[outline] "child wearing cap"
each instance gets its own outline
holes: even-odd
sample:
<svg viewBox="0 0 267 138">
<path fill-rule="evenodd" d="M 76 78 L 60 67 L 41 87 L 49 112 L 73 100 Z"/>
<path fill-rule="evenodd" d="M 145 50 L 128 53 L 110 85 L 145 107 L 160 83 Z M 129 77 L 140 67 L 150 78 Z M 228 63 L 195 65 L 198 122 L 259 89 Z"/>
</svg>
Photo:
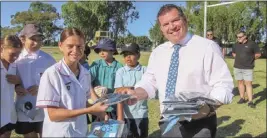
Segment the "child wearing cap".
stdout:
<svg viewBox="0 0 267 138">
<path fill-rule="evenodd" d="M 22 83 L 20 79 L 17 75 L 17 68 L 15 63 L 14 62 L 18 57 L 20 53 L 22 48 L 22 44 L 20 40 L 17 36 L 12 35 L 8 35 L 1 40 L 1 45 L 0 49 L 1 55 L 1 116 L 0 133 L 0 137 L 10 137 L 11 133 L 12 130 L 15 129 L 15 126 L 17 119 L 14 101 L 14 97 L 15 85 Z"/>
<path fill-rule="evenodd" d="M 93 87 L 101 86 L 106 87 L 108 92 L 106 93 L 113 93 L 114 91 L 115 75 L 117 70 L 123 66 L 123 65 L 116 60 L 113 56 L 114 55 L 118 54 L 117 50 L 116 49 L 116 44 L 113 40 L 105 38 L 103 39 L 101 39 L 97 45 L 94 49 L 94 50 L 102 59 L 95 61 L 91 64 L 90 69 L 92 79 L 92 83 Z M 113 106 L 114 110 L 112 111 L 111 116 L 112 119 L 116 119 L 116 106 Z"/>
<path fill-rule="evenodd" d="M 91 106 L 90 107 L 87 101 L 90 96 L 92 96 L 92 98 L 96 97 L 92 88 L 90 84 L 91 80 L 90 72 L 81 65 L 79 61 L 83 55 L 84 51 L 84 41 L 85 37 L 83 33 L 78 29 L 74 28 L 68 28 L 63 31 L 60 36 L 59 48 L 62 53 L 64 57 L 58 62 L 46 70 L 41 78 L 40 87 L 37 98 L 37 106 L 44 109 L 45 115 L 43 127 L 43 137 L 60 137 L 58 138 L 68 137 L 72 138 L 79 137 L 87 137 L 88 126 L 86 120 L 86 114 L 93 114 L 98 116 L 104 118 L 107 106 L 102 103 L 98 103 Z"/>
<path fill-rule="evenodd" d="M 44 114 L 42 109 L 36 108 L 36 98 L 40 79 L 42 75 L 45 70 L 56 62 L 52 56 L 46 53 L 40 49 L 42 45 L 43 36 L 41 30 L 37 25 L 33 24 L 28 24 L 24 26 L 21 36 L 23 36 L 25 41 L 24 42 L 24 48 L 18 58 L 16 62 L 17 63 L 18 73 L 22 81 L 22 85 L 17 85 L 15 90 L 17 94 L 16 99 L 16 107 L 18 119 L 16 126 L 15 132 L 19 134 L 23 134 L 25 138 L 26 137 L 37 137 L 37 132 L 41 136 L 43 120 L 44 118 Z"/>
<path fill-rule="evenodd" d="M 141 80 L 142 76 L 146 70 L 146 67 L 141 65 L 138 61 L 140 57 L 140 49 L 137 43 L 132 43 L 123 47 L 122 46 L 122 50 L 121 54 L 123 55 L 125 64 L 127 64 L 122 68 L 121 68 L 116 72 L 116 76 L 115 83 L 114 87 L 118 89 L 123 89 L 127 88 L 129 89 L 133 89 L 136 83 L 140 80 Z M 148 137 L 148 122 L 149 124 L 148 115 L 148 111 L 147 100 L 143 100 L 136 103 L 135 105 L 131 105 L 123 104 L 124 116 L 125 123 L 126 123 L 129 130 L 127 137 L 143 138 Z"/>
</svg>

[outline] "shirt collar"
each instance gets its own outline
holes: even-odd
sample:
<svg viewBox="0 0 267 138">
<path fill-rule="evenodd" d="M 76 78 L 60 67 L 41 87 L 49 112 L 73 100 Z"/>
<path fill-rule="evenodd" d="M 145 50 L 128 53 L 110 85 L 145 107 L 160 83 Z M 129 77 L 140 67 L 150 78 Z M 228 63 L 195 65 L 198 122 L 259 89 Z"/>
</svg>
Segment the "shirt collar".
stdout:
<svg viewBox="0 0 267 138">
<path fill-rule="evenodd" d="M 186 36 L 177 44 L 180 44 L 182 46 L 186 46 L 190 39 L 192 38 L 193 34 L 192 34 L 189 32 L 187 32 Z M 176 44 L 174 44 L 170 42 L 170 47 L 172 47 Z"/>
<path fill-rule="evenodd" d="M 104 66 L 108 66 L 115 67 L 116 65 L 116 61 L 114 57 L 112 64 L 108 65 L 105 60 L 101 59 L 101 64 Z"/>
<path fill-rule="evenodd" d="M 141 70 L 141 66 L 138 62 L 138 65 L 136 67 L 132 68 L 130 67 L 126 64 L 124 68 L 127 70 L 125 71 L 135 70 L 136 71 L 140 71 Z"/>
<path fill-rule="evenodd" d="M 0 59 L 1 65 L 1 69 L 4 69 L 4 66 L 1 60 Z"/>
<path fill-rule="evenodd" d="M 59 63 L 57 67 L 58 70 L 62 75 L 69 76 L 72 74 L 74 75 L 71 71 L 69 67 L 67 65 L 64 59 L 63 57 L 63 59 L 59 61 Z M 84 68 L 82 66 L 79 62 L 78 64 L 79 64 L 80 72 L 79 76 L 80 74 L 80 76 L 87 75 L 90 73 Z"/>
<path fill-rule="evenodd" d="M 8 71 L 9 69 L 10 68 L 16 68 L 16 64 L 14 63 L 10 63 L 9 66 Z M 5 69 L 5 68 L 1 60 L 0 59 L 1 65 L 1 69 Z"/>
<path fill-rule="evenodd" d="M 38 56 L 40 52 L 40 50 L 38 50 L 34 52 L 30 53 L 24 48 L 22 51 L 22 53 L 21 53 L 23 57 L 29 56 L 38 57 Z"/>
</svg>

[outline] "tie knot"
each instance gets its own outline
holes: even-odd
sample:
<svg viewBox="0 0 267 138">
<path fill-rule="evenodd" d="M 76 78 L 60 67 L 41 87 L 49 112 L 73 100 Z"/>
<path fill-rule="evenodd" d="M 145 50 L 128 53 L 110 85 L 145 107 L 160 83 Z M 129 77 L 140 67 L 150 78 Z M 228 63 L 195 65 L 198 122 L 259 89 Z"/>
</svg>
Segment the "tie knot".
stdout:
<svg viewBox="0 0 267 138">
<path fill-rule="evenodd" d="M 174 47 L 175 50 L 178 50 L 181 46 L 179 44 L 175 44 Z"/>
</svg>

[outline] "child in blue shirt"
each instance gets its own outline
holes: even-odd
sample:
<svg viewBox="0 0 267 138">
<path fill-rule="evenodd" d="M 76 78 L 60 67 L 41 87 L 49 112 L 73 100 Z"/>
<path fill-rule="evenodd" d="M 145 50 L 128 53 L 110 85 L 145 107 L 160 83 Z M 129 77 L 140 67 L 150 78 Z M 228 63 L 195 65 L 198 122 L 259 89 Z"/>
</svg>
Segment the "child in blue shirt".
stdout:
<svg viewBox="0 0 267 138">
<path fill-rule="evenodd" d="M 131 43 L 131 44 L 124 46 L 121 53 L 124 57 L 124 61 L 126 65 L 118 70 L 116 73 L 115 86 L 113 87 L 117 88 L 124 87 L 133 88 L 138 81 L 141 80 L 142 76 L 146 70 L 146 67 L 141 65 L 138 61 L 140 57 L 140 49 L 137 43 Z M 149 124 L 148 115 L 148 111 L 147 100 L 142 100 L 144 101 L 140 101 L 134 105 L 128 106 L 130 105 L 124 104 L 123 106 L 125 123 L 126 123 L 129 130 L 127 137 L 143 138 L 148 137 L 148 122 Z"/>
</svg>

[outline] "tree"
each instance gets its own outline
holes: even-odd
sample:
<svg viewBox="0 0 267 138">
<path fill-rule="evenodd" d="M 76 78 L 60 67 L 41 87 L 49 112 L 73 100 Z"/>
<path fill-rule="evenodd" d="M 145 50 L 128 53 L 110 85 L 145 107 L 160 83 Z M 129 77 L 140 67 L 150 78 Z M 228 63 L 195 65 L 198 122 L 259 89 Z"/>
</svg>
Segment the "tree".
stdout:
<svg viewBox="0 0 267 138">
<path fill-rule="evenodd" d="M 135 7 L 132 2 L 128 1 L 110 1 L 108 2 L 109 16 L 108 14 L 111 29 L 114 34 L 114 39 L 116 40 L 119 33 L 124 33 L 127 31 L 127 27 L 128 21 L 129 19 L 131 23 L 135 20 L 139 18 L 139 12 L 135 10 Z"/>
<path fill-rule="evenodd" d="M 64 19 L 64 24 L 69 27 L 76 27 L 82 29 L 89 40 L 93 38 L 95 31 L 100 30 L 105 31 L 110 30 L 112 31 L 114 35 L 114 39 L 116 40 L 119 33 L 123 33 L 127 31 L 127 23 L 130 19 L 131 22 L 139 17 L 137 12 L 132 2 L 128 1 L 93 1 L 95 2 L 89 1 L 84 1 L 74 2 L 70 1 L 72 2 L 68 2 L 62 6 L 62 16 Z"/>
<path fill-rule="evenodd" d="M 208 8 L 207 17 L 207 29 L 212 29 L 218 38 L 222 38 L 226 41 L 232 42 L 236 40 L 236 35 L 237 31 L 242 30 L 247 32 L 250 37 L 255 39 L 257 41 L 261 41 L 264 37 L 264 31 L 266 31 L 266 25 L 263 24 L 266 23 L 266 2 L 259 2 L 253 1 L 249 2 L 247 1 L 245 2 L 238 2 L 233 4 L 214 7 Z M 188 19 L 189 26 L 189 30 L 193 31 L 196 34 L 201 35 L 204 33 L 203 30 L 204 24 L 203 26 L 204 18 L 204 2 L 196 2 L 190 1 L 192 2 L 187 2 L 187 5 L 185 9 L 185 13 Z M 219 3 L 218 1 L 208 1 L 208 5 Z"/>
<path fill-rule="evenodd" d="M 150 38 L 154 44 L 158 45 L 159 44 L 163 43 L 165 40 L 166 42 L 166 40 L 163 35 L 160 29 L 160 26 L 158 22 L 156 22 L 156 23 L 151 29 L 150 27 L 149 34 Z"/>
<path fill-rule="evenodd" d="M 101 29 L 105 30 L 110 26 L 106 23 L 108 23 L 106 19 L 107 6 L 105 1 L 100 1 L 94 2 L 84 1 L 76 2 L 70 1 L 63 5 L 62 6 L 62 17 L 64 20 L 64 24 L 68 27 L 75 27 L 83 31 L 85 35 L 87 40 L 89 40 L 93 38 L 96 31 Z"/>
<path fill-rule="evenodd" d="M 11 27 L 7 26 L 8 27 L 1 27 L 1 38 L 2 38 L 7 35 L 17 35 L 18 33 L 19 32 L 23 29 L 19 26 L 15 27 Z"/>
<path fill-rule="evenodd" d="M 128 35 L 124 38 L 124 44 L 135 43 L 136 43 L 136 37 L 129 32 L 128 31 Z"/>
<path fill-rule="evenodd" d="M 11 24 L 14 25 L 23 27 L 25 24 L 32 23 L 38 24 L 42 28 L 43 34 L 45 37 L 45 42 L 46 40 L 49 44 L 50 42 L 61 29 L 62 28 L 56 25 L 56 21 L 60 19 L 59 13 L 57 13 L 57 11 L 55 7 L 54 7 L 50 4 L 43 3 L 38 1 L 39 2 L 33 2 L 31 3 L 28 11 L 17 12 L 16 14 L 11 16 Z"/>
<path fill-rule="evenodd" d="M 137 36 L 136 39 L 136 43 L 140 46 L 148 48 L 150 48 L 152 43 L 148 37 L 146 36 Z"/>
</svg>

